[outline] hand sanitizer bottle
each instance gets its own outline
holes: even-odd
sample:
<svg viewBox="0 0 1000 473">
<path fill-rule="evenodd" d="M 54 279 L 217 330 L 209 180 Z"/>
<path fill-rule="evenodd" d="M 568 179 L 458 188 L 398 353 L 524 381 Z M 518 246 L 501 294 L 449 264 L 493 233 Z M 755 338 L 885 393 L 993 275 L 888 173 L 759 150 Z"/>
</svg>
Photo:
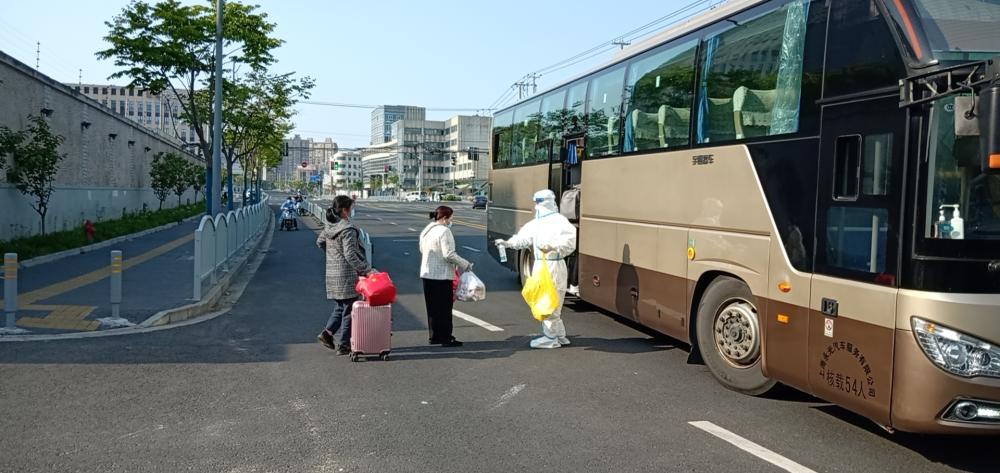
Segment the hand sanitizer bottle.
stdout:
<svg viewBox="0 0 1000 473">
<path fill-rule="evenodd" d="M 954 210 L 952 219 L 950 221 L 951 230 L 950 237 L 952 239 L 964 239 L 964 220 L 961 216 L 959 206 L 955 204 L 955 210 Z"/>
<path fill-rule="evenodd" d="M 499 257 L 499 261 L 502 263 L 506 263 L 507 261 L 506 249 L 504 245 L 500 244 L 495 245 L 497 246 Z"/>
<path fill-rule="evenodd" d="M 941 208 L 938 223 L 938 230 L 939 238 L 943 239 L 947 239 L 951 238 L 952 228 L 950 224 L 945 218 L 943 209 Z"/>
</svg>

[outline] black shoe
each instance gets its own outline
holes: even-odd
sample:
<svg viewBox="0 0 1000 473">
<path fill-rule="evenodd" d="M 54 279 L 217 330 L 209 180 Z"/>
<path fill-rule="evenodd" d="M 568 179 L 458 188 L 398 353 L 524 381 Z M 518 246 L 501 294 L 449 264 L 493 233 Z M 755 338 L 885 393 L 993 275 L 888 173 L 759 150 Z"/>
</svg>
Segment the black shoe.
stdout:
<svg viewBox="0 0 1000 473">
<path fill-rule="evenodd" d="M 331 336 L 325 331 L 320 333 L 317 337 L 317 341 L 326 347 L 332 350 L 336 349 Z"/>
<path fill-rule="evenodd" d="M 342 345 L 338 348 L 337 347 L 336 354 L 339 355 L 347 355 L 351 353 L 351 351 L 349 347 Z"/>
<path fill-rule="evenodd" d="M 442 343 L 442 347 L 459 347 L 464 346 L 462 342 L 457 340 L 457 339 L 452 338 L 450 341 Z"/>
</svg>

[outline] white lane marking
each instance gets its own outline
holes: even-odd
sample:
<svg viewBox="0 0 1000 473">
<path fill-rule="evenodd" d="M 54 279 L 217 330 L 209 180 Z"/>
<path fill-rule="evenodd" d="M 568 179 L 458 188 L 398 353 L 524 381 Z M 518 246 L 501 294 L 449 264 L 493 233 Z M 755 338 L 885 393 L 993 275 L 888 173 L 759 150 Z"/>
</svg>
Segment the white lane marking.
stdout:
<svg viewBox="0 0 1000 473">
<path fill-rule="evenodd" d="M 491 324 L 487 322 L 457 310 L 453 310 L 453 314 L 457 317 L 464 320 L 472 323 L 492 332 L 499 332 L 505 330 L 500 327 Z"/>
<path fill-rule="evenodd" d="M 690 421 L 689 424 L 728 442 L 733 445 L 786 471 L 793 473 L 816 473 L 815 471 L 797 463 L 785 457 L 710 422 L 706 421 Z"/>
<path fill-rule="evenodd" d="M 407 230 L 414 232 L 418 231 L 417 230 L 411 227 L 408 227 Z"/>
<path fill-rule="evenodd" d="M 481 250 L 467 246 L 462 246 L 462 248 L 475 252 L 481 252 Z"/>
<path fill-rule="evenodd" d="M 399 225 L 395 222 L 390 222 L 391 225 Z"/>
<path fill-rule="evenodd" d="M 394 242 L 416 242 L 419 240 L 417 239 L 395 239 L 391 241 Z"/>
<path fill-rule="evenodd" d="M 491 409 L 496 409 L 501 407 L 507 403 L 527 386 L 523 383 L 512 387 L 505 393 L 501 396 L 496 404 Z"/>
</svg>

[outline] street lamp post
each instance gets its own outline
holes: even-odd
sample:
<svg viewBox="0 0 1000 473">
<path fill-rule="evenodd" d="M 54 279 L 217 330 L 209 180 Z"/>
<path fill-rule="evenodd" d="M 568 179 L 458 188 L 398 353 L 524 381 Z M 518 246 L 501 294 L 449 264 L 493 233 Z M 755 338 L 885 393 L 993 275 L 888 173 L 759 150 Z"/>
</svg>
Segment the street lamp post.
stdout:
<svg viewBox="0 0 1000 473">
<path fill-rule="evenodd" d="M 225 6 L 225 0 L 217 0 L 216 25 L 215 63 L 214 80 L 213 127 L 212 153 L 208 187 L 207 212 L 209 216 L 221 210 L 219 190 L 221 190 L 221 153 L 222 131 L 222 88 L 223 40 L 223 14 Z"/>
</svg>

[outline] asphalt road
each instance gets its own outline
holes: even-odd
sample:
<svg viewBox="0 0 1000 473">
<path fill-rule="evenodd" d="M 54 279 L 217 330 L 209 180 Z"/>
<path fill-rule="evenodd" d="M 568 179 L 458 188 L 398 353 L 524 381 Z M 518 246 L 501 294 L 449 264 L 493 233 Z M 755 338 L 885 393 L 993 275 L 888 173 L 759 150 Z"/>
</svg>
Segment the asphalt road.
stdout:
<svg viewBox="0 0 1000 473">
<path fill-rule="evenodd" d="M 704 366 L 689 362 L 687 348 L 670 339 L 635 327 L 583 304 L 572 304 L 564 315 L 573 346 L 547 351 L 530 350 L 526 343 L 541 330 L 521 301 L 514 277 L 485 254 L 484 212 L 456 203 L 458 219 L 471 225 L 454 225 L 460 252 L 471 260 L 488 287 L 488 300 L 476 304 L 460 303 L 456 309 L 502 329 L 494 332 L 456 318 L 456 336 L 467 343 L 461 348 L 429 347 L 418 270 L 417 236 L 434 204 L 361 203 L 356 220 L 376 238 L 375 266 L 392 274 L 401 294 L 394 308 L 393 359 L 353 363 L 314 342 L 332 307 L 324 298 L 322 253 L 313 246 L 313 231 L 276 232 L 267 256 L 239 302 L 227 313 L 202 323 L 152 333 L 75 341 L 0 344 L 0 471 L 108 471 L 330 472 L 695 471 L 782 471 L 773 461 L 792 471 L 851 472 L 999 471 L 995 438 L 926 437 L 886 433 L 868 421 L 816 399 L 791 391 L 773 398 L 753 398 L 728 391 L 715 382 Z M 731 443 L 703 430 L 717 427 L 735 436 Z M 769 450 L 762 459 L 735 445 L 759 452 L 745 441 Z"/>
</svg>

